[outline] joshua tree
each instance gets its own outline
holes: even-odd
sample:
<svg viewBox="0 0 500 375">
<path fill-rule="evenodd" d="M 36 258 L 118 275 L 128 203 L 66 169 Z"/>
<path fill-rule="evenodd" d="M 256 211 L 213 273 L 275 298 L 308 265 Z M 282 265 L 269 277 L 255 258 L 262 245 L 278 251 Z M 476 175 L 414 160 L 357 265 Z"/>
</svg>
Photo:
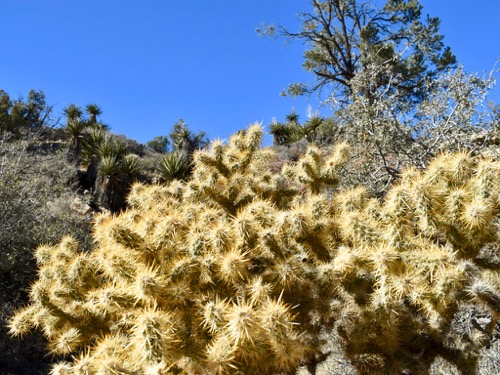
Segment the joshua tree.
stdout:
<svg viewBox="0 0 500 375">
<path fill-rule="evenodd" d="M 206 136 L 204 132 L 199 132 L 195 134 L 188 128 L 188 126 L 183 119 L 180 119 L 173 127 L 169 135 L 172 142 L 173 150 L 183 156 L 186 161 L 190 162 L 192 158 L 193 153 L 198 149 L 206 146 L 208 142 Z"/>
<path fill-rule="evenodd" d="M 63 109 L 63 113 L 65 114 L 66 118 L 66 124 L 64 129 L 71 139 L 71 143 L 70 147 L 68 151 L 68 160 L 75 162 L 79 165 L 81 161 L 82 141 L 83 136 L 83 132 L 87 125 L 82 119 L 83 112 L 79 107 L 73 104 L 71 104 Z"/>
<path fill-rule="evenodd" d="M 67 123 L 69 123 L 75 121 L 80 121 L 82 117 L 83 113 L 80 107 L 79 107 L 74 104 L 70 104 L 64 108 L 63 111 L 67 118 Z"/>
<path fill-rule="evenodd" d="M 142 164 L 135 155 L 130 154 L 126 144 L 119 138 L 101 127 L 87 128 L 83 134 L 82 151 L 82 162 L 85 172 L 81 173 L 80 182 L 83 188 L 94 190 L 93 201 L 98 207 L 107 209 L 116 212 L 126 207 L 126 196 L 132 184 L 136 179 L 142 169 Z"/>
<path fill-rule="evenodd" d="M 86 106 L 86 110 L 89 116 L 88 118 L 83 118 L 83 113 L 82 109 L 74 104 L 70 104 L 62 110 L 66 116 L 67 120 L 65 127 L 66 132 L 71 136 L 72 145 L 69 151 L 70 159 L 75 160 L 78 165 L 87 158 L 88 160 L 88 155 L 89 148 L 88 146 L 91 141 L 83 139 L 87 136 L 84 134 L 86 129 L 97 126 L 97 116 L 103 113 L 101 109 L 97 104 L 90 104 Z M 82 156 L 82 146 L 85 148 Z M 106 128 L 105 126 L 101 126 L 101 130 Z"/>
<path fill-rule="evenodd" d="M 76 241 L 68 237 L 56 246 L 41 245 L 35 252 L 40 278 L 30 286 L 31 304 L 16 313 L 10 321 L 10 332 L 18 336 L 38 327 L 49 340 L 51 352 L 66 359 L 53 366 L 53 374 L 119 373 L 258 374 L 291 373 L 303 362 L 315 363 L 321 356 L 320 332 L 335 328 L 347 357 L 362 374 L 426 373 L 437 355 L 458 365 L 464 373 L 476 373 L 477 349 L 486 344 L 500 312 L 498 265 L 476 262 L 480 248 L 496 239 L 494 220 L 500 212 L 500 162 L 459 154 L 442 154 L 424 171 L 406 169 L 399 183 L 388 191 L 384 200 L 372 198 L 363 187 L 336 193 L 338 168 L 347 161 L 348 146 L 340 143 L 330 154 L 312 146 L 297 163 L 285 165 L 280 173 L 267 172 L 275 153 L 270 149 L 259 149 L 263 131 L 257 125 L 232 137 L 227 145 L 219 141 L 194 155 L 194 172 L 187 182 L 174 181 L 166 186 L 134 185 L 128 198 L 130 209 L 118 215 L 103 214 L 96 218 L 94 231 L 95 249 L 91 252 L 80 252 Z M 462 302 L 482 304 L 490 311 L 492 324 L 462 340 L 451 333 L 450 325 Z"/>
<path fill-rule="evenodd" d="M 299 121 L 299 115 L 294 111 L 286 116 L 286 122 L 284 123 L 274 121 L 269 127 L 270 132 L 273 136 L 273 144 L 277 146 L 289 145 L 302 139 L 306 140 L 310 143 L 322 143 L 320 137 L 318 135 L 319 130 L 327 124 L 327 121 L 321 117 L 315 116 L 310 117 L 305 123 L 301 124 Z"/>
<path fill-rule="evenodd" d="M 96 104 L 90 104 L 86 106 L 86 110 L 89 115 L 89 119 L 88 120 L 90 124 L 97 124 L 97 116 L 101 115 L 102 113 L 102 111 L 100 107 Z"/>
</svg>

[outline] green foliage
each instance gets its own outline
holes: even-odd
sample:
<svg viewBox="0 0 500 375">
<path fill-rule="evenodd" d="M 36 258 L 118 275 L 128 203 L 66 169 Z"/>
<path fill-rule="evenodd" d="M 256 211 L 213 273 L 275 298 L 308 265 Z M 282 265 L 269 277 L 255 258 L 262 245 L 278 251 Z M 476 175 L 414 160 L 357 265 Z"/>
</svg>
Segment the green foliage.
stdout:
<svg viewBox="0 0 500 375">
<path fill-rule="evenodd" d="M 86 168 L 85 175 L 89 181 L 87 183 L 91 189 L 95 190 L 93 200 L 98 206 L 116 212 L 126 207 L 125 198 L 133 182 L 135 182 L 141 174 L 143 170 L 143 165 L 138 156 L 130 153 L 129 148 L 125 140 L 111 133 L 107 130 L 101 127 L 92 126 L 86 129 L 83 134 L 82 145 L 82 163 Z"/>
<path fill-rule="evenodd" d="M 396 92 L 403 98 L 420 101 L 424 96 L 426 90 L 420 90 L 422 83 L 455 64 L 456 60 L 449 48 L 444 48 L 443 36 L 439 34 L 439 19 L 434 17 L 423 19 L 420 1 L 387 0 L 382 6 L 373 2 L 366 2 L 355 0 L 311 0 L 312 11 L 300 14 L 302 25 L 300 31 L 292 32 L 283 27 L 262 28 L 259 32 L 265 35 L 278 34 L 287 38 L 305 43 L 308 48 L 305 53 L 303 67 L 315 75 L 316 80 L 313 85 L 298 83 L 290 85 L 287 92 L 293 96 L 326 90 L 326 96 L 336 95 L 339 89 L 343 95 L 352 93 L 352 79 L 372 66 L 383 66 L 385 70 L 384 74 L 373 76 L 361 94 L 369 98 L 371 91 L 389 83 L 391 91 Z"/>
<path fill-rule="evenodd" d="M 41 91 L 30 90 L 26 101 L 22 98 L 12 101 L 6 91 L 0 90 L 0 135 L 7 134 L 14 135 L 18 137 L 25 133 L 35 129 L 40 129 L 49 124 L 52 108 L 47 105 L 44 93 Z"/>
<path fill-rule="evenodd" d="M 111 157 L 115 157 L 120 159 L 126 155 L 128 150 L 126 145 L 118 138 L 111 133 L 105 132 L 100 143 L 94 145 L 98 147 L 91 150 L 93 156 L 97 156 L 98 158 Z"/>
<path fill-rule="evenodd" d="M 98 166 L 98 170 L 100 174 L 109 178 L 115 177 L 121 170 L 121 166 L 120 161 L 116 156 L 112 155 L 106 155 L 101 158 L 100 159 Z"/>
<path fill-rule="evenodd" d="M 122 159 L 122 163 L 121 170 L 128 178 L 132 178 L 136 177 L 141 174 L 142 170 L 143 172 L 143 167 L 142 162 L 140 157 L 134 154 L 128 154 Z"/>
<path fill-rule="evenodd" d="M 67 119 L 67 123 L 68 123 L 81 120 L 83 113 L 83 112 L 80 107 L 79 107 L 74 104 L 70 104 L 64 108 L 63 112 Z"/>
<path fill-rule="evenodd" d="M 161 154 L 156 158 L 154 168 L 159 175 L 160 180 L 165 181 L 170 181 L 173 179 L 184 179 L 188 177 L 191 172 L 193 154 L 199 149 L 206 147 L 208 141 L 204 132 L 199 132 L 195 134 L 190 130 L 184 120 L 180 119 L 173 127 L 168 136 L 157 136 L 146 144 L 149 148 Z"/>
<path fill-rule="evenodd" d="M 191 157 L 196 150 L 204 147 L 209 143 L 204 132 L 199 132 L 195 134 L 188 128 L 188 126 L 183 119 L 180 119 L 173 127 L 169 135 L 172 142 L 173 151 L 177 152 L 183 155 L 187 160 L 191 160 Z"/>
<path fill-rule="evenodd" d="M 147 142 L 147 146 L 155 151 L 159 153 L 167 153 L 169 150 L 170 142 L 168 137 L 166 136 L 158 136 L 153 139 Z"/>
<path fill-rule="evenodd" d="M 71 137 L 72 141 L 74 142 L 78 141 L 82 138 L 83 134 L 83 132 L 87 126 L 86 122 L 82 121 L 74 120 L 69 120 L 66 125 L 64 129 Z"/>
<path fill-rule="evenodd" d="M 97 116 L 103 113 L 101 109 L 97 104 L 90 104 L 85 107 L 88 114 L 88 118 L 83 118 L 83 113 L 82 109 L 74 104 L 70 104 L 62 110 L 67 119 L 64 129 L 71 139 L 71 145 L 68 151 L 69 159 L 79 165 L 82 161 L 87 165 L 97 152 L 96 148 L 98 144 L 104 140 L 98 138 L 97 134 L 86 135 L 86 132 L 91 129 L 103 132 L 107 130 L 107 126 L 101 123 L 97 122 Z"/>
<path fill-rule="evenodd" d="M 191 170 L 191 166 L 181 154 L 174 152 L 171 153 L 163 154 L 158 157 L 157 161 L 156 170 L 159 172 L 161 180 L 169 182 L 174 179 L 184 179 L 189 176 Z"/>
<path fill-rule="evenodd" d="M 0 128 L 2 131 L 2 133 L 7 130 L 11 130 L 12 124 L 10 116 L 10 110 L 12 106 L 12 102 L 9 96 L 5 91 L 1 90 L 0 91 Z"/>
<path fill-rule="evenodd" d="M 101 175 L 107 178 L 113 178 L 118 179 L 122 178 L 123 183 L 123 179 L 132 180 L 139 175 L 143 170 L 141 161 L 140 157 L 134 154 L 129 154 L 123 157 L 118 157 L 112 153 L 111 155 L 106 155 L 101 158 L 98 165 L 98 170 Z"/>
<path fill-rule="evenodd" d="M 209 143 L 204 132 L 193 133 L 183 119 L 179 119 L 173 126 L 168 136 L 156 136 L 152 141 L 147 142 L 147 146 L 159 153 L 175 152 L 182 155 L 185 159 L 185 160 L 190 162 L 195 151 L 204 147 Z"/>
<path fill-rule="evenodd" d="M 102 144 L 105 142 L 109 145 L 115 141 L 109 139 L 105 141 L 106 138 L 113 138 L 111 134 L 106 131 L 107 130 L 96 128 L 90 128 L 85 132 L 82 143 L 82 162 L 88 165 L 93 158 L 98 158 L 102 156 L 99 153 Z"/>
<path fill-rule="evenodd" d="M 289 144 L 293 142 L 291 140 L 295 138 L 292 130 L 287 124 L 278 122 L 274 122 L 269 125 L 269 131 L 273 136 L 273 145 L 278 146 Z"/>
<path fill-rule="evenodd" d="M 332 118 L 326 119 L 316 115 L 310 117 L 305 123 L 301 124 L 299 121 L 299 116 L 293 111 L 285 117 L 287 122 L 283 123 L 275 121 L 269 125 L 269 133 L 273 135 L 273 144 L 276 146 L 289 146 L 293 143 L 297 142 L 301 140 L 305 140 L 309 143 L 313 143 L 317 145 L 322 145 L 335 143 L 333 139 L 335 125 Z"/>
<path fill-rule="evenodd" d="M 348 161 L 348 146 L 341 143 L 329 153 L 312 146 L 299 161 L 287 165 L 277 174 L 267 168 L 275 157 L 272 150 L 259 148 L 263 132 L 258 125 L 232 136 L 227 145 L 217 140 L 209 149 L 195 153 L 193 174 L 187 182 L 174 181 L 165 186 L 135 184 L 129 196 L 130 209 L 118 215 L 100 215 L 95 221 L 93 235 L 96 246 L 89 254 L 78 251 L 78 242 L 68 236 L 55 246 L 41 245 L 34 254 L 39 268 L 38 279 L 30 288 L 30 304 L 16 313 L 10 321 L 10 334 L 22 335 L 38 327 L 48 339 L 51 352 L 72 361 L 56 363 L 52 373 L 169 373 L 258 374 L 291 373 L 303 362 L 315 363 L 321 356 L 321 331 L 335 327 L 345 354 L 361 374 L 404 373 L 426 373 L 437 356 L 456 364 L 466 373 L 477 373 L 478 349 L 487 343 L 491 331 L 480 332 L 467 341 L 452 335 L 449 326 L 464 301 L 488 307 L 493 323 L 499 318 L 499 268 L 476 261 L 481 248 L 496 239 L 495 219 L 500 213 L 500 162 L 461 153 L 440 155 L 425 171 L 406 169 L 398 184 L 389 189 L 383 200 L 372 198 L 364 187 L 335 193 L 339 169 Z"/>
<path fill-rule="evenodd" d="M 96 104 L 90 104 L 86 106 L 86 110 L 89 116 L 89 120 L 88 118 L 89 123 L 93 124 L 97 124 L 97 116 L 101 115 L 102 113 L 102 109 Z"/>
<path fill-rule="evenodd" d="M 88 165 L 90 163 L 94 160 L 101 161 L 106 158 L 109 159 L 105 164 L 109 164 L 109 160 L 114 159 L 115 159 L 117 163 L 122 161 L 122 160 L 128 153 L 127 145 L 119 138 L 103 128 L 89 128 L 83 135 L 83 150 L 82 148 L 83 163 Z"/>
</svg>

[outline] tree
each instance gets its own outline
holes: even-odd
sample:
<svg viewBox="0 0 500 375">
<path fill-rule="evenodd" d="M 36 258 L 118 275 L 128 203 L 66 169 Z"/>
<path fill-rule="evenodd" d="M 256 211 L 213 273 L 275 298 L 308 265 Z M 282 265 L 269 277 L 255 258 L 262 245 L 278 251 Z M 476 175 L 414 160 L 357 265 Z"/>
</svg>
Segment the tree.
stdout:
<svg viewBox="0 0 500 375">
<path fill-rule="evenodd" d="M 147 146 L 153 150 L 159 153 L 165 153 L 169 152 L 170 141 L 169 140 L 168 136 L 164 136 L 160 135 L 147 142 Z"/>
<path fill-rule="evenodd" d="M 71 142 L 70 146 L 68 150 L 68 160 L 80 165 L 81 159 L 81 149 L 82 145 L 83 133 L 87 125 L 86 121 L 82 120 L 83 113 L 80 107 L 79 107 L 74 104 L 70 104 L 64 108 L 63 112 L 66 117 L 66 124 L 64 127 L 65 132 L 70 136 Z"/>
<path fill-rule="evenodd" d="M 172 142 L 173 149 L 177 152 L 184 156 L 186 160 L 190 160 L 194 152 L 198 149 L 205 147 L 208 143 L 205 133 L 201 131 L 195 134 L 189 129 L 187 123 L 182 119 L 181 119 L 175 123 L 169 135 Z"/>
<path fill-rule="evenodd" d="M 30 90 L 26 101 L 22 98 L 12 101 L 6 91 L 0 90 L 0 132 L 7 131 L 18 136 L 22 134 L 23 131 L 38 130 L 48 125 L 50 121 L 50 115 L 52 111 L 52 107 L 46 104 L 45 94 L 41 91 Z"/>
<path fill-rule="evenodd" d="M 274 121 L 274 122 L 270 124 L 270 132 L 273 136 L 273 144 L 276 146 L 289 145 L 301 139 L 303 134 L 302 132 L 302 128 L 299 121 L 299 115 L 293 109 L 286 117 L 285 123 L 278 122 Z"/>
<path fill-rule="evenodd" d="M 193 133 L 183 119 L 179 119 L 173 126 L 168 136 L 157 136 L 146 144 L 149 148 L 161 154 L 157 157 L 155 169 L 159 176 L 160 180 L 165 181 L 170 181 L 173 179 L 184 179 L 188 177 L 192 170 L 192 163 L 193 155 L 196 150 L 203 148 L 209 143 L 204 132 Z"/>
<path fill-rule="evenodd" d="M 14 104 L 11 110 L 11 118 L 16 127 L 22 127 L 30 129 L 39 129 L 47 125 L 50 119 L 50 114 L 52 111 L 52 107 L 46 104 L 45 94 L 41 91 L 30 90 L 26 102 L 21 98 L 14 102 Z"/>
<path fill-rule="evenodd" d="M 107 209 L 114 213 L 126 208 L 126 198 L 131 186 L 138 178 L 143 168 L 138 156 L 132 155 L 124 139 L 117 136 L 111 133 L 106 129 L 101 127 L 90 127 L 84 131 L 82 141 L 82 163 L 85 170 L 80 177 L 80 184 L 85 189 L 93 190 L 92 203 L 98 207 Z"/>
<path fill-rule="evenodd" d="M 97 124 L 97 116 L 101 115 L 102 113 L 102 109 L 96 104 L 90 104 L 86 106 L 86 110 L 89 115 L 89 119 L 88 120 L 90 124 Z"/>
<path fill-rule="evenodd" d="M 449 47 L 444 47 L 443 36 L 439 34 L 439 19 L 435 17 L 422 18 L 422 6 L 418 0 L 387 0 L 382 8 L 377 8 L 375 2 L 354 0 L 311 0 L 312 11 L 301 13 L 302 28 L 295 33 L 282 26 L 277 28 L 273 26 L 265 27 L 257 31 L 264 34 L 274 34 L 305 43 L 309 47 L 304 55 L 304 68 L 314 74 L 316 79 L 314 84 L 294 83 L 289 86 L 287 91 L 291 96 L 307 94 L 327 89 L 326 96 L 339 93 L 347 96 L 352 93 L 352 79 L 371 65 L 381 65 L 387 68 L 383 74 L 375 76 L 366 86 L 363 94 L 369 96 L 370 92 L 391 81 L 391 88 L 398 91 L 402 97 L 419 101 L 426 92 L 421 90 L 423 83 L 445 69 L 454 66 L 456 60 Z"/>
<path fill-rule="evenodd" d="M 12 124 L 10 116 L 10 110 L 12 106 L 12 102 L 8 94 L 4 91 L 0 89 L 0 134 L 4 131 L 10 131 Z"/>
<path fill-rule="evenodd" d="M 83 112 L 81 108 L 74 104 L 70 104 L 63 108 L 63 112 L 67 119 L 67 123 L 68 123 L 75 121 L 80 121 L 82 118 Z"/>
<path fill-rule="evenodd" d="M 107 130 L 108 126 L 97 121 L 97 116 L 102 115 L 102 109 L 96 104 L 90 104 L 86 106 L 86 110 L 88 117 L 84 119 L 82 109 L 74 104 L 70 104 L 62 110 L 67 119 L 64 129 L 70 136 L 72 141 L 72 145 L 68 151 L 68 156 L 70 160 L 75 161 L 78 165 L 82 160 L 82 145 L 84 134 L 87 129 L 92 128 L 103 130 Z"/>
<path fill-rule="evenodd" d="M 159 153 L 175 152 L 183 156 L 186 160 L 190 162 L 193 154 L 196 150 L 204 147 L 208 144 L 208 140 L 206 136 L 205 132 L 201 131 L 195 134 L 189 128 L 187 123 L 183 119 L 179 119 L 172 127 L 170 133 L 166 136 L 160 135 L 147 142 L 148 147 Z"/>
</svg>

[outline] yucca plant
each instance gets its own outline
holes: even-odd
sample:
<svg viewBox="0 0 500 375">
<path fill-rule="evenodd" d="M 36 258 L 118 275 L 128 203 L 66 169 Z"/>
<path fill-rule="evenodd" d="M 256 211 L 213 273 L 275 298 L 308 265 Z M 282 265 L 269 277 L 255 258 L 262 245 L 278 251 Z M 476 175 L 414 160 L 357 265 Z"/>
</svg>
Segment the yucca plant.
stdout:
<svg viewBox="0 0 500 375">
<path fill-rule="evenodd" d="M 142 163 L 141 159 L 138 155 L 132 154 L 128 154 L 123 157 L 121 165 L 121 172 L 129 179 L 133 179 L 139 175 L 144 169 Z"/>
<path fill-rule="evenodd" d="M 86 106 L 86 110 L 89 115 L 89 123 L 93 124 L 97 124 L 97 116 L 101 115 L 102 114 L 102 110 L 100 106 L 94 103 L 95 104 L 90 104 Z"/>
<path fill-rule="evenodd" d="M 361 374 L 425 373 L 438 356 L 458 365 L 466 373 L 475 373 L 478 351 L 489 331 L 473 335 L 468 342 L 452 335 L 449 328 L 462 302 L 481 304 L 488 308 L 494 325 L 499 315 L 499 271 L 493 267 L 485 269 L 475 260 L 480 248 L 496 239 L 494 221 L 500 212 L 500 162 L 487 159 L 472 158 L 465 154 L 443 154 L 424 171 L 408 169 L 383 200 L 371 197 L 363 187 L 336 193 L 338 171 L 348 158 L 348 145 L 340 144 L 330 153 L 312 146 L 298 162 L 286 165 L 280 173 L 271 173 L 267 168 L 275 156 L 272 150 L 258 148 L 264 132 L 257 125 L 232 137 L 227 145 L 215 140 L 210 149 L 195 153 L 192 177 L 185 182 L 174 180 L 166 185 L 134 185 L 129 196 L 129 210 L 117 215 L 102 214 L 95 219 L 93 252 L 81 253 L 75 240 L 66 237 L 58 246 L 40 246 L 35 253 L 40 275 L 30 288 L 31 304 L 16 313 L 10 321 L 10 333 L 21 336 L 34 328 L 40 328 L 49 341 L 51 352 L 66 359 L 53 367 L 53 373 L 83 374 L 116 373 L 258 374 L 293 373 L 301 363 L 313 364 L 322 357 L 322 333 L 334 328 L 347 357 Z"/>
<path fill-rule="evenodd" d="M 100 146 L 104 140 L 106 136 L 107 132 L 103 129 L 93 128 L 88 128 L 84 134 L 82 145 L 82 161 L 84 165 L 90 163 L 93 158 L 97 158 L 99 151 Z"/>
<path fill-rule="evenodd" d="M 105 156 L 100 159 L 98 166 L 98 170 L 101 175 L 110 178 L 117 175 L 121 172 L 122 168 L 121 162 L 119 158 L 110 154 L 109 156 Z"/>
<path fill-rule="evenodd" d="M 103 128 L 89 127 L 84 133 L 82 145 L 83 163 L 88 164 L 93 158 L 100 160 L 105 157 L 113 157 L 119 160 L 123 158 L 127 153 L 127 146 L 113 135 Z"/>
<path fill-rule="evenodd" d="M 96 192 L 94 198 L 95 201 L 100 207 L 111 210 L 111 212 L 118 212 L 126 206 L 125 197 L 129 190 L 131 185 L 134 180 L 134 176 L 125 174 L 124 168 L 133 167 L 134 161 L 131 161 L 128 157 L 128 163 L 124 163 L 124 160 L 112 155 L 108 156 L 105 156 L 100 159 L 97 169 L 98 173 L 95 184 L 96 188 Z"/>
<path fill-rule="evenodd" d="M 109 156 L 113 156 L 119 159 L 123 158 L 127 153 L 127 146 L 122 141 L 117 138 L 112 134 L 108 132 L 105 132 L 105 135 L 102 140 L 97 146 L 97 153 L 100 158 L 103 158 Z"/>
<path fill-rule="evenodd" d="M 318 129 L 322 126 L 325 121 L 324 119 L 318 116 L 311 117 L 308 121 L 301 125 L 299 121 L 299 115 L 293 111 L 286 116 L 286 122 L 284 123 L 274 121 L 269 126 L 269 133 L 273 135 L 273 143 L 278 146 L 285 145 L 289 145 L 302 139 L 306 139 L 310 143 L 315 142 Z"/>
<path fill-rule="evenodd" d="M 82 145 L 84 131 L 87 125 L 85 121 L 78 120 L 74 120 L 69 120 L 65 126 L 64 131 L 70 136 L 71 140 L 71 144 L 68 151 L 68 156 L 69 160 L 75 161 L 78 165 L 81 161 Z"/>
<path fill-rule="evenodd" d="M 73 141 L 79 140 L 82 138 L 83 132 L 86 127 L 86 122 L 82 121 L 73 120 L 71 121 L 67 121 L 69 122 L 65 125 L 64 129 L 71 137 Z"/>
<path fill-rule="evenodd" d="M 83 114 L 83 113 L 80 107 L 79 107 L 74 104 L 70 104 L 64 108 L 63 112 L 67 118 L 67 122 L 80 121 Z"/>
<path fill-rule="evenodd" d="M 95 191 L 93 198 L 94 203 L 103 208 L 116 212 L 122 209 L 126 206 L 125 197 L 129 190 L 131 185 L 142 170 L 142 166 L 138 156 L 132 155 L 127 155 L 128 149 L 126 144 L 115 136 L 107 131 L 103 128 L 94 126 L 87 129 L 84 134 L 82 152 L 82 161 L 86 169 L 87 184 Z"/>
<path fill-rule="evenodd" d="M 273 144 L 276 146 L 286 145 L 290 143 L 293 137 L 291 129 L 284 123 L 278 122 L 274 122 L 269 125 L 269 133 L 273 135 Z"/>
<path fill-rule="evenodd" d="M 190 164 L 185 158 L 182 154 L 174 152 L 159 155 L 157 160 L 156 169 L 159 174 L 161 179 L 168 182 L 174 179 L 178 179 L 181 180 L 187 178 L 191 170 Z"/>
<path fill-rule="evenodd" d="M 302 127 L 304 136 L 308 141 L 309 142 L 314 142 L 316 141 L 316 137 L 318 130 L 322 125 L 324 121 L 323 117 L 315 116 L 308 119 L 309 120 L 302 125 Z"/>
<path fill-rule="evenodd" d="M 69 160 L 73 161 L 79 164 L 81 160 L 82 146 L 83 137 L 84 131 L 88 124 L 82 117 L 82 112 L 80 108 L 73 104 L 71 104 L 63 109 L 63 111 L 67 118 L 66 124 L 64 127 L 64 131 L 69 135 L 71 140 L 71 144 L 68 152 L 68 156 Z"/>
</svg>

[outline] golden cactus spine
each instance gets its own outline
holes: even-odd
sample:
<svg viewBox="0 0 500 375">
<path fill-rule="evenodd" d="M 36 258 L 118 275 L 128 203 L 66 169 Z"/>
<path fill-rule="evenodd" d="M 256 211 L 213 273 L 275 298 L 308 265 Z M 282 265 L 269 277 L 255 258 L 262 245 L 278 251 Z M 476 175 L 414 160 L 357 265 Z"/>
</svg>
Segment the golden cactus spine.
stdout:
<svg viewBox="0 0 500 375">
<path fill-rule="evenodd" d="M 499 214 L 499 163 L 491 160 L 475 160 L 464 154 L 443 154 L 430 165 L 427 171 L 408 170 L 382 200 L 371 198 L 363 188 L 334 194 L 338 169 L 347 159 L 347 145 L 341 144 L 329 154 L 313 147 L 297 163 L 286 165 L 280 173 L 271 173 L 267 167 L 274 157 L 272 150 L 259 148 L 263 129 L 254 126 L 233 136 L 227 145 L 215 141 L 209 150 L 195 154 L 193 175 L 187 183 L 175 181 L 166 186 L 134 186 L 128 198 L 131 209 L 117 216 L 99 216 L 94 227 L 95 248 L 91 253 L 80 254 L 74 241 L 68 238 L 55 247 L 42 246 L 36 251 L 40 278 L 31 286 L 31 304 L 11 318 L 11 333 L 22 334 L 33 328 L 40 328 L 49 340 L 53 354 L 79 353 L 73 361 L 55 365 L 53 372 L 82 373 L 116 372 L 129 373 L 236 373 L 254 374 L 291 372 L 304 361 L 314 361 L 321 349 L 320 333 L 335 326 L 348 357 L 361 373 L 416 371 L 430 365 L 437 355 L 447 358 L 454 349 L 445 337 L 460 303 L 474 301 L 488 305 L 495 320 L 498 316 L 498 270 L 485 270 L 474 260 L 482 246 L 495 239 L 493 220 Z M 474 356 L 456 359 L 473 369 Z"/>
</svg>

